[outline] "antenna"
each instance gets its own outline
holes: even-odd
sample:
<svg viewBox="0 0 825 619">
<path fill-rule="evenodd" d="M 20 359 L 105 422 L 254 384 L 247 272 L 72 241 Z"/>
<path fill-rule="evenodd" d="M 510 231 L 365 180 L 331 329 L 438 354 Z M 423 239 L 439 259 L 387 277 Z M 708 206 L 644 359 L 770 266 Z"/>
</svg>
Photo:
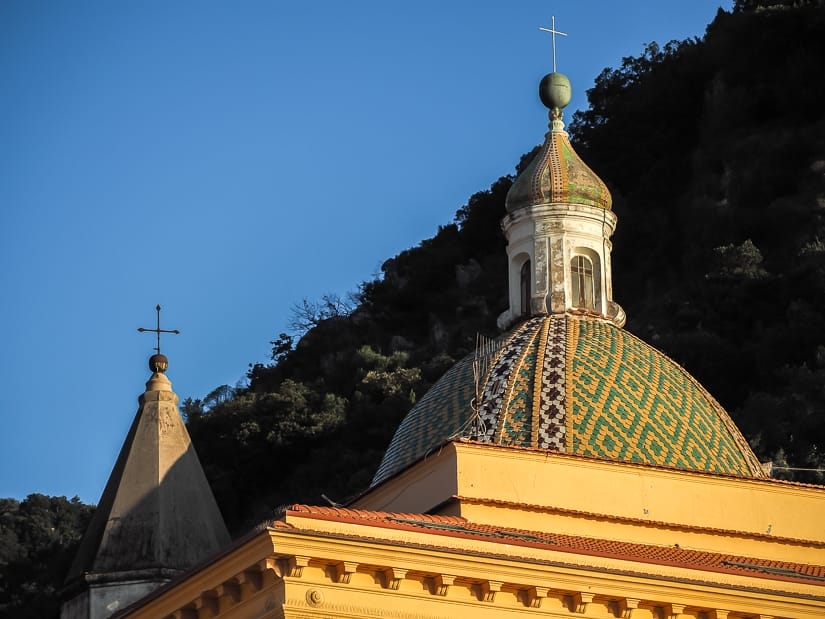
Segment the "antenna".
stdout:
<svg viewBox="0 0 825 619">
<path fill-rule="evenodd" d="M 556 70 L 556 35 L 568 37 L 567 33 L 562 32 L 555 29 L 555 18 L 553 15 L 551 18 L 551 26 L 549 29 L 544 27 L 539 27 L 540 32 L 541 31 L 550 33 L 552 38 L 552 49 L 553 71 L 555 74 Z"/>
<path fill-rule="evenodd" d="M 483 388 L 492 361 L 502 346 L 502 342 L 477 334 L 476 339 L 476 348 L 472 363 L 474 378 L 474 397 L 471 403 L 472 413 L 465 427 L 470 438 L 475 440 L 483 436 L 486 432 L 486 427 L 480 415 L 483 404 Z"/>
</svg>

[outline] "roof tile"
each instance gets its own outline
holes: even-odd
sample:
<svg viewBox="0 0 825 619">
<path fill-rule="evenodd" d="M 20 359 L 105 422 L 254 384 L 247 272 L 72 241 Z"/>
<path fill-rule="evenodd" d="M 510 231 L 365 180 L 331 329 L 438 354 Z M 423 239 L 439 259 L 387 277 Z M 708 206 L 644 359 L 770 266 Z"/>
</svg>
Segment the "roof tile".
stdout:
<svg viewBox="0 0 825 619">
<path fill-rule="evenodd" d="M 376 527 L 402 529 L 447 537 L 476 539 L 570 553 L 613 558 L 630 561 L 796 582 L 825 586 L 825 565 L 814 565 L 779 561 L 681 548 L 674 546 L 660 546 L 538 531 L 532 531 L 470 522 L 463 517 L 408 513 L 398 513 L 331 507 L 293 505 L 286 510 L 286 514 Z"/>
</svg>

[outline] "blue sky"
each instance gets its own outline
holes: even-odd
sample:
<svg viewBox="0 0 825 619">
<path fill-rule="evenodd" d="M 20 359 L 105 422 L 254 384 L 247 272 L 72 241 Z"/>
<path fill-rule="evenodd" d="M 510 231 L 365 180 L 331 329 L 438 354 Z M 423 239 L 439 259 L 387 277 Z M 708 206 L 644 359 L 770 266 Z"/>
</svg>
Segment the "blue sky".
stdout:
<svg viewBox="0 0 825 619">
<path fill-rule="evenodd" d="M 586 105 L 585 91 L 604 67 L 616 67 L 624 56 L 640 54 L 646 42 L 701 36 L 720 6 L 729 10 L 733 0 L 431 1 L 199 2 L 40 2 L 5 0 L 0 7 L 0 324 L 4 344 L 0 370 L 0 497 L 24 497 L 33 491 L 97 502 L 143 392 L 154 338 L 135 329 L 154 326 L 156 303 L 163 305 L 163 326 L 183 331 L 162 343 L 171 363 L 168 374 L 180 398 L 203 396 L 215 387 L 243 380 L 248 363 L 268 361 L 269 341 L 287 329 L 292 304 L 330 292 L 343 294 L 375 276 L 384 260 L 434 234 L 472 194 L 512 171 L 520 156 L 541 141 L 548 120 L 536 94 L 538 82 L 552 67 L 550 36 L 537 30 L 556 15 L 556 27 L 570 36 L 557 39 L 558 69 L 571 77 L 575 97 L 565 116 Z"/>
</svg>

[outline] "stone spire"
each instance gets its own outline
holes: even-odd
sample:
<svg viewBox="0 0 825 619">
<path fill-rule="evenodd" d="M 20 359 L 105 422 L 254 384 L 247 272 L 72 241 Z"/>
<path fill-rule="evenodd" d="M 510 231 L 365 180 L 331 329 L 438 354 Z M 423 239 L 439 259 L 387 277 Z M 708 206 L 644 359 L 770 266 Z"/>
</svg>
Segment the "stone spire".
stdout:
<svg viewBox="0 0 825 619">
<path fill-rule="evenodd" d="M 507 215 L 502 219 L 502 228 L 508 241 L 509 307 L 498 319 L 499 326 L 504 329 L 522 317 L 578 310 L 603 316 L 622 327 L 625 321 L 624 311 L 612 298 L 612 283 L 610 253 L 612 246 L 610 239 L 615 229 L 616 215 L 611 211 L 612 199 L 603 181 L 579 158 L 569 141 L 562 119 L 562 109 L 571 101 L 570 79 L 554 71 L 543 78 L 539 87 L 540 99 L 549 110 L 550 124 L 542 147 L 524 171 L 517 177 L 506 198 Z"/>
<path fill-rule="evenodd" d="M 168 359 L 158 352 L 150 360 L 151 377 L 146 384 L 146 390 L 139 398 L 138 410 L 68 575 L 61 619 L 102 619 L 123 608 L 214 553 L 229 543 L 229 535 L 178 410 L 178 399 L 166 374 Z"/>
</svg>

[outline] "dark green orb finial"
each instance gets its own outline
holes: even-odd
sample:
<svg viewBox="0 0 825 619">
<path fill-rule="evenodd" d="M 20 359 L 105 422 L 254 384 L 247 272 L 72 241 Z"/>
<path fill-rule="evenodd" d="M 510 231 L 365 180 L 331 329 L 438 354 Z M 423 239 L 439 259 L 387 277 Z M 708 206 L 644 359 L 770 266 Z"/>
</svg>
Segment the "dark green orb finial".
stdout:
<svg viewBox="0 0 825 619">
<path fill-rule="evenodd" d="M 168 358 L 162 354 L 158 353 L 151 356 L 149 360 L 149 364 L 150 370 L 154 373 L 165 373 L 168 368 Z"/>
<path fill-rule="evenodd" d="M 560 110 L 570 103 L 572 95 L 570 80 L 565 74 L 554 72 L 544 76 L 539 85 L 539 95 L 542 102 L 545 106 L 551 110 Z"/>
</svg>

